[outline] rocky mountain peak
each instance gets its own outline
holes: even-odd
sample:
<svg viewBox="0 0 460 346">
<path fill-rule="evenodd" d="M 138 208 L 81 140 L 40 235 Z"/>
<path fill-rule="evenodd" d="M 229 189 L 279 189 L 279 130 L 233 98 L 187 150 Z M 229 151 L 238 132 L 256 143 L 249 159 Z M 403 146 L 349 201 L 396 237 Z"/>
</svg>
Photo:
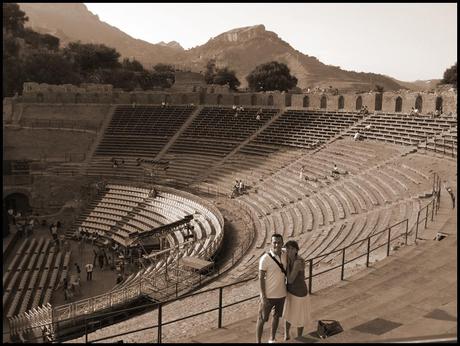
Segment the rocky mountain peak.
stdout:
<svg viewBox="0 0 460 346">
<path fill-rule="evenodd" d="M 266 30 L 264 25 L 260 24 L 260 25 L 251 26 L 233 29 L 229 31 L 222 33 L 213 40 L 217 40 L 226 42 L 230 42 L 241 43 L 250 40 L 259 36 L 262 36 L 270 32 L 266 31 Z"/>
</svg>

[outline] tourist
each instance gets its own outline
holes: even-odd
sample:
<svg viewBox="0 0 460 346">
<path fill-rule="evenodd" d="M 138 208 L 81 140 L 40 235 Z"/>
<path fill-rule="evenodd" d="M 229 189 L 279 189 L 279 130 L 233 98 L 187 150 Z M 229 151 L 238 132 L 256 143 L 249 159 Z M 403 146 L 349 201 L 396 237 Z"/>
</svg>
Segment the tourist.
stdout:
<svg viewBox="0 0 460 346">
<path fill-rule="evenodd" d="M 283 317 L 285 320 L 285 340 L 290 340 L 290 329 L 291 325 L 297 328 L 297 337 L 302 336 L 304 328 L 310 320 L 310 309 L 308 291 L 305 281 L 305 264 L 303 259 L 298 254 L 299 250 L 299 246 L 297 242 L 293 240 L 289 240 L 285 245 L 287 256 L 287 293 L 283 313 Z"/>
<path fill-rule="evenodd" d="M 299 173 L 299 180 L 301 181 L 303 180 L 304 172 L 304 166 L 302 166 Z"/>
<path fill-rule="evenodd" d="M 241 195 L 244 191 L 244 185 L 242 180 L 240 180 L 238 186 L 238 190 Z"/>
<path fill-rule="evenodd" d="M 455 207 L 455 197 L 454 193 L 452 189 L 447 181 L 444 181 L 444 187 L 449 194 L 451 198 L 452 202 L 452 209 L 456 208 Z"/>
<path fill-rule="evenodd" d="M 360 135 L 359 131 L 357 131 L 354 136 L 354 141 L 359 141 L 360 139 Z"/>
<path fill-rule="evenodd" d="M 85 265 L 85 267 L 87 275 L 87 281 L 91 281 L 92 280 L 93 264 L 91 263 L 89 263 Z"/>
<path fill-rule="evenodd" d="M 56 224 L 54 223 L 53 222 L 50 226 L 50 232 L 52 236 L 52 239 L 56 242 L 58 238 L 58 234 L 57 232 L 58 228 Z"/>
<path fill-rule="evenodd" d="M 271 337 L 268 343 L 275 343 L 275 337 L 279 322 L 283 309 L 286 295 L 285 274 L 285 270 L 287 263 L 286 253 L 282 251 L 283 239 L 280 234 L 273 234 L 271 238 L 271 247 L 268 253 L 266 253 L 260 258 L 259 263 L 260 300 L 258 317 L 257 321 L 256 338 L 257 343 L 261 343 L 264 323 L 268 321 L 270 313 L 274 307 L 271 329 Z"/>
<path fill-rule="evenodd" d="M 334 164 L 334 166 L 332 170 L 332 174 L 333 176 L 337 175 L 341 174 L 340 173 L 336 164 Z"/>
<path fill-rule="evenodd" d="M 77 276 L 78 277 L 82 276 L 81 275 L 81 270 L 78 264 L 78 263 L 75 262 L 74 265 L 76 270 Z"/>
</svg>

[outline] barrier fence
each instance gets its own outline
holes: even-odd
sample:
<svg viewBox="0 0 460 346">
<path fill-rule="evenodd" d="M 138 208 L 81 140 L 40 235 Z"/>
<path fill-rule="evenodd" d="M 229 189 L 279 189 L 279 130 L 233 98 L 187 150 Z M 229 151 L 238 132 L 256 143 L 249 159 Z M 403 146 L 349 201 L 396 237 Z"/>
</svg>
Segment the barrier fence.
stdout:
<svg viewBox="0 0 460 346">
<path fill-rule="evenodd" d="M 433 197 L 427 205 L 417 211 L 416 220 L 412 226 L 409 225 L 410 219 L 405 219 L 363 239 L 354 242 L 340 249 L 308 259 L 308 277 L 307 275 L 309 293 L 313 293 L 313 279 L 331 271 L 340 268 L 340 281 L 345 279 L 345 268 L 347 264 L 354 262 L 361 258 L 366 257 L 365 263 L 368 268 L 370 261 L 370 254 L 386 246 L 385 257 L 391 254 L 391 244 L 396 240 L 403 238 L 404 244 L 408 245 L 410 236 L 414 235 L 413 244 L 417 243 L 418 236 L 422 225 L 424 230 L 427 226 L 428 219 L 434 220 L 434 215 L 438 213 L 441 194 L 441 182 L 439 176 L 434 174 Z M 85 326 L 97 319 L 102 326 L 104 320 L 110 319 L 113 315 L 125 312 L 131 312 L 148 307 L 157 310 L 157 323 L 154 325 L 108 336 L 92 340 L 90 342 L 98 342 L 148 330 L 157 330 L 157 343 L 162 343 L 162 327 L 211 312 L 217 312 L 217 327 L 222 328 L 223 313 L 224 309 L 259 297 L 259 295 L 253 295 L 225 305 L 223 303 L 224 289 L 256 279 L 257 274 L 246 279 L 225 285 L 179 296 L 176 292 L 176 297 L 161 302 L 148 304 L 133 308 L 120 310 L 113 312 L 85 317 Z M 190 297 L 197 296 L 213 291 L 217 292 L 218 302 L 217 306 L 203 311 L 180 318 L 164 322 L 163 307 L 167 304 Z M 113 296 L 119 294 L 126 297 L 138 297 L 148 291 L 147 282 L 141 281 L 119 292 L 110 292 L 103 297 L 104 295 L 90 298 L 83 304 L 87 304 L 87 311 L 97 311 L 96 307 L 101 301 L 108 300 L 113 302 Z M 216 266 L 215 270 L 206 278 L 200 276 L 198 285 L 201 285 L 220 275 L 224 271 L 232 267 L 237 260 L 242 257 L 253 241 L 250 236 L 243 244 L 235 256 L 222 267 Z M 315 269 L 326 258 L 332 256 L 341 257 L 341 264 L 315 273 Z M 350 259 L 346 260 L 346 253 L 351 247 L 356 247 L 356 251 L 365 245 L 366 251 Z M 53 322 L 49 323 L 51 330 L 57 330 L 57 323 L 73 320 L 72 318 L 55 321 L 53 308 Z M 35 338 L 40 338 L 37 333 L 37 329 L 44 326 L 28 327 L 29 331 L 35 329 Z M 85 327 L 85 341 L 88 342 L 88 328 Z M 128 290 L 137 291 L 130 296 Z M 60 341 L 56 334 L 54 341 Z M 179 292 L 176 286 L 175 291 Z M 107 298 L 109 294 L 112 298 Z M 381 242 L 382 238 L 386 241 Z"/>
</svg>

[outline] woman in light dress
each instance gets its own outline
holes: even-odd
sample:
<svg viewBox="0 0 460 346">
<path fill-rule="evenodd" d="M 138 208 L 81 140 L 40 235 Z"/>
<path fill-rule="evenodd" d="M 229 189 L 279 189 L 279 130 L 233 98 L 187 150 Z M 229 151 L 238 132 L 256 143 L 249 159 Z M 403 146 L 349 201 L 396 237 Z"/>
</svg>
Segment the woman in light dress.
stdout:
<svg viewBox="0 0 460 346">
<path fill-rule="evenodd" d="M 287 275 L 287 282 L 288 290 L 284 306 L 283 317 L 285 320 L 285 340 L 290 340 L 290 330 L 291 326 L 297 327 L 297 335 L 298 337 L 302 336 L 304 328 L 311 320 L 310 315 L 311 310 L 310 303 L 310 299 L 307 286 L 305 280 L 305 261 L 298 255 L 299 247 L 297 242 L 293 240 L 289 240 L 285 245 L 288 258 Z"/>
</svg>

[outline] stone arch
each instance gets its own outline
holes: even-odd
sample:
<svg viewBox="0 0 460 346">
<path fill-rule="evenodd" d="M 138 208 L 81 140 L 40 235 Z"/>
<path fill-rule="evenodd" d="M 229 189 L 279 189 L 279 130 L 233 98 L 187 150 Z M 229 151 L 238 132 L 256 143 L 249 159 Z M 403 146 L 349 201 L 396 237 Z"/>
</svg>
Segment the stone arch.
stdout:
<svg viewBox="0 0 460 346">
<path fill-rule="evenodd" d="M 323 95 L 320 100 L 320 108 L 322 109 L 326 109 L 327 107 L 327 97 L 324 95 Z"/>
<path fill-rule="evenodd" d="M 232 102 L 236 105 L 238 105 L 240 103 L 240 99 L 239 95 L 234 95 L 234 102 Z"/>
<path fill-rule="evenodd" d="M 286 107 L 290 107 L 292 103 L 292 95 L 290 94 L 286 94 L 285 97 L 285 105 Z"/>
<path fill-rule="evenodd" d="M 257 96 L 256 94 L 252 94 L 251 97 L 251 104 L 252 106 L 257 105 Z"/>
<path fill-rule="evenodd" d="M 399 96 L 398 96 L 395 101 L 395 112 L 401 112 L 402 110 L 402 98 Z"/>
<path fill-rule="evenodd" d="M 37 96 L 37 102 L 39 103 L 43 103 L 44 101 L 44 97 L 42 93 L 38 93 Z"/>
<path fill-rule="evenodd" d="M 443 101 L 442 97 L 438 96 L 437 98 L 436 96 L 435 105 L 435 110 L 440 111 L 438 112 L 442 112 L 443 108 Z"/>
<path fill-rule="evenodd" d="M 304 108 L 308 108 L 309 106 L 309 96 L 304 96 L 303 99 L 303 106 Z"/>
<path fill-rule="evenodd" d="M 222 104 L 222 100 L 223 96 L 220 94 L 218 94 L 217 97 L 217 104 L 220 105 Z"/>
<path fill-rule="evenodd" d="M 422 95 L 418 95 L 415 101 L 415 107 L 418 111 L 420 114 L 422 111 L 423 104 L 423 100 L 421 96 Z"/>
<path fill-rule="evenodd" d="M 339 96 L 338 101 L 338 109 L 344 109 L 344 98 L 341 94 L 341 96 Z"/>
<path fill-rule="evenodd" d="M 361 110 L 361 109 L 363 105 L 362 96 L 358 96 L 356 100 L 355 110 Z"/>
<path fill-rule="evenodd" d="M 382 109 L 383 100 L 383 96 L 382 93 L 376 93 L 375 96 L 375 105 L 374 110 L 377 111 L 381 111 Z"/>
<path fill-rule="evenodd" d="M 80 103 L 81 101 L 81 95 L 82 94 L 78 93 L 76 94 L 75 95 L 75 103 Z"/>
<path fill-rule="evenodd" d="M 188 100 L 187 95 L 183 94 L 181 96 L 181 103 L 183 104 L 187 104 Z"/>
<path fill-rule="evenodd" d="M 7 209 L 11 208 L 15 210 L 20 211 L 24 216 L 24 213 L 29 211 L 32 209 L 31 208 L 28 195 L 20 192 L 13 192 L 4 197 L 4 203 Z"/>
<path fill-rule="evenodd" d="M 267 101 L 267 105 L 269 106 L 273 106 L 274 104 L 274 102 L 273 95 L 269 95 Z"/>
</svg>

